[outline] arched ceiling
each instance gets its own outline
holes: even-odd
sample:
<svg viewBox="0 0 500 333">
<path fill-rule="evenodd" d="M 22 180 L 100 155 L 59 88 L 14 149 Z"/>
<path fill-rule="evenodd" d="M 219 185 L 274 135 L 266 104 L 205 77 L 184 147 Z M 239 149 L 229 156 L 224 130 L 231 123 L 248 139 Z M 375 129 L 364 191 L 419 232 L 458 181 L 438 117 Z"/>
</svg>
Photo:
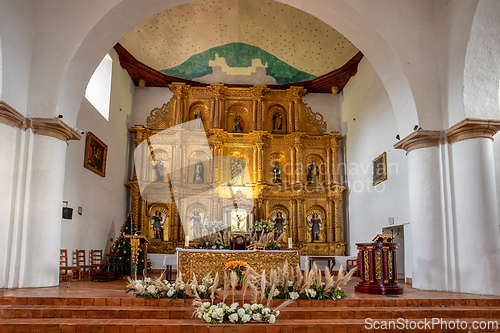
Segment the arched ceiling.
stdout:
<svg viewBox="0 0 500 333">
<path fill-rule="evenodd" d="M 229 83 L 273 84 L 265 80 L 272 76 L 278 84 L 306 81 L 341 68 L 360 51 L 350 41 L 331 27 L 315 17 L 296 8 L 275 1 L 253 0 L 197 0 L 159 13 L 137 26 L 120 40 L 120 44 L 138 61 L 156 70 L 168 75 L 208 83 L 222 82 Z M 264 67 L 267 74 L 246 82 L 225 82 L 221 77 L 203 76 L 212 73 L 213 66 L 221 66 L 223 72 L 233 75 L 239 75 L 239 79 L 249 74 L 248 67 Z"/>
</svg>

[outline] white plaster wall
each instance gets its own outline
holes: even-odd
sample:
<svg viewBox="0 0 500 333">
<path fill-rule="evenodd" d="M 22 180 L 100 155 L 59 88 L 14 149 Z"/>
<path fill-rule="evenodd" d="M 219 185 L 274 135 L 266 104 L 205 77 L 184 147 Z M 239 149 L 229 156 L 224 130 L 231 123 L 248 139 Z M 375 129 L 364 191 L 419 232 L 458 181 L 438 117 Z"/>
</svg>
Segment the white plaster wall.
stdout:
<svg viewBox="0 0 500 333">
<path fill-rule="evenodd" d="M 463 103 L 464 93 L 464 76 L 465 56 L 474 14 L 479 0 L 471 0 L 467 1 L 435 1 L 436 13 L 436 31 L 438 35 L 438 43 L 437 47 L 438 51 L 441 100 L 442 106 L 443 128 L 449 128 L 464 118 L 464 107 Z"/>
<path fill-rule="evenodd" d="M 493 145 L 494 159 L 495 170 L 496 184 L 497 198 L 497 202 L 499 215 L 500 217 L 500 133 L 497 133 L 494 137 Z M 499 233 L 500 231 L 500 221 L 499 223 Z"/>
<path fill-rule="evenodd" d="M 3 231 L 0 235 L 0 288 L 6 288 L 9 274 L 9 266 L 13 234 L 14 234 L 14 219 L 13 215 L 15 198 L 17 192 L 15 186 L 15 174 L 16 168 L 15 164 L 17 149 L 16 151 L 19 129 L 0 123 L 0 173 L 3 177 L 0 177 L 0 196 L 3 200 L 0 200 L 0 213 L 2 217 L 0 219 L 0 227 Z"/>
<path fill-rule="evenodd" d="M 500 119 L 499 100 L 498 88 L 500 76 L 500 57 L 499 53 L 500 47 L 500 2 L 496 0 L 480 0 L 474 18 L 466 53 L 464 75 L 464 110 L 466 118 L 496 119 Z"/>
<path fill-rule="evenodd" d="M 381 34 L 394 52 L 408 80 L 418 113 L 418 120 L 423 128 L 441 130 L 442 120 L 440 116 L 441 108 L 439 90 L 438 62 L 436 53 L 437 47 L 434 0 L 421 0 L 417 1 L 411 0 L 351 0 L 347 2 L 362 16 L 373 25 L 377 32 Z"/>
<path fill-rule="evenodd" d="M 307 106 L 311 107 L 312 111 L 316 113 L 320 113 L 327 125 L 327 133 L 338 131 L 339 133 L 341 130 L 341 110 L 340 103 L 341 95 L 323 94 L 308 94 L 303 97 L 303 102 L 307 104 Z"/>
<path fill-rule="evenodd" d="M 116 52 L 110 51 L 113 61 L 110 112 L 109 122 L 105 120 L 86 99 L 83 100 L 78 117 L 77 126 L 80 130 L 93 133 L 108 145 L 106 173 L 104 178 L 83 167 L 86 135 L 79 141 L 71 141 L 67 151 L 66 174 L 64 189 L 64 198 L 74 210 L 72 220 L 62 219 L 61 248 L 67 248 L 70 255 L 75 249 L 85 249 L 87 253 L 91 249 L 109 249 L 109 238 L 116 239 L 129 211 L 129 199 L 128 190 L 124 185 L 128 180 L 128 167 L 130 138 L 127 123 L 130 119 L 134 87 L 128 75 L 120 66 Z M 78 206 L 82 206 L 83 212 L 82 216 L 78 215 Z"/>
<path fill-rule="evenodd" d="M 493 144 L 489 138 L 475 138 L 457 142 L 451 145 L 452 175 L 454 190 L 455 232 L 455 238 L 458 245 L 455 252 L 457 281 L 458 291 L 462 292 L 491 294 L 500 295 L 500 285 L 497 280 L 500 273 L 500 234 L 498 230 L 499 219 L 497 205 L 497 192 L 495 178 Z M 475 270 L 471 270 L 471 263 L 474 263 Z"/>
<path fill-rule="evenodd" d="M 5 101 L 19 112 L 25 115 L 27 112 L 27 105 L 31 65 L 33 50 L 34 21 L 35 13 L 33 9 L 32 1 L 18 1 L 0 0 L 0 22 L 1 58 L 0 68 L 1 72 L 0 76 L 2 83 L 0 83 L 0 98 Z"/>
<path fill-rule="evenodd" d="M 131 126 L 136 125 L 140 125 L 147 126 L 147 118 L 150 114 L 153 109 L 162 107 L 164 103 L 168 103 L 173 95 L 169 88 L 153 87 L 147 87 L 143 89 L 135 86 L 135 92 L 133 108 L 134 111 L 132 119 L 132 123 L 128 124 Z"/>
<path fill-rule="evenodd" d="M 355 244 L 359 242 L 370 242 L 376 234 L 380 233 L 383 227 L 389 227 L 388 217 L 394 217 L 396 226 L 409 222 L 409 209 L 407 163 L 407 159 L 404 151 L 393 149 L 398 131 L 393 109 L 383 85 L 368 60 L 363 58 L 359 66 L 358 72 L 347 85 L 344 90 L 344 99 L 342 105 L 343 134 L 346 138 L 347 154 L 346 158 L 347 176 L 349 192 L 348 208 L 349 214 L 349 243 L 350 255 L 355 255 L 357 251 Z M 372 160 L 387 151 L 388 179 L 374 187 L 372 183 Z M 405 234 L 405 243 L 410 244 L 410 234 Z M 410 255 L 410 250 L 405 248 L 406 257 Z"/>
</svg>

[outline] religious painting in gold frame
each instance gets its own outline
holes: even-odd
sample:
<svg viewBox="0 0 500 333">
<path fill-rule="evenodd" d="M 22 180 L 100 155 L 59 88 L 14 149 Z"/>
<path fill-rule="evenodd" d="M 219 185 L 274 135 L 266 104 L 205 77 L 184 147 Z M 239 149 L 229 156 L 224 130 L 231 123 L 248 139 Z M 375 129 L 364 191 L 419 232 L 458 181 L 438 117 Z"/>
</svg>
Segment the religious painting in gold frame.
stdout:
<svg viewBox="0 0 500 333">
<path fill-rule="evenodd" d="M 86 143 L 84 162 L 84 167 L 94 172 L 102 177 L 105 177 L 106 168 L 107 152 L 107 148 L 109 147 L 91 132 L 87 132 Z"/>
<path fill-rule="evenodd" d="M 387 180 L 387 163 L 386 152 L 383 153 L 373 160 L 373 186 L 374 186 L 386 180 Z"/>
</svg>

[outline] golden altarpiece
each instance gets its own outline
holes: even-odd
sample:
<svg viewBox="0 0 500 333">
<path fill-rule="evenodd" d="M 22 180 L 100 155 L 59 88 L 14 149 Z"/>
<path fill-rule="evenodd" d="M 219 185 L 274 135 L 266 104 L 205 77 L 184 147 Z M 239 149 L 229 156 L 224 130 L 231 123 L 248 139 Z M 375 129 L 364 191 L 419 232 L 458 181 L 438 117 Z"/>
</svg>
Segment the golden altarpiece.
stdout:
<svg viewBox="0 0 500 333">
<path fill-rule="evenodd" d="M 202 225 L 215 220 L 230 226 L 231 208 L 238 202 L 237 209 L 246 215 L 245 225 L 239 227 L 246 229 L 256 221 L 267 220 L 271 226 L 278 216 L 283 219 L 286 237 L 291 239 L 294 249 L 299 249 L 302 255 L 345 255 L 342 215 L 342 192 L 346 189 L 339 183 L 338 156 L 340 133 L 326 133 L 326 126 L 321 115 L 312 111 L 301 99 L 307 91 L 301 87 L 291 87 L 285 90 L 271 89 L 265 86 L 255 86 L 248 88 L 236 88 L 217 83 L 206 87 L 192 87 L 183 83 L 174 83 L 169 86 L 174 95 L 168 103 L 152 111 L 145 126 L 135 126 L 131 129 L 136 147 L 169 129 L 181 125 L 176 135 L 156 142 L 150 149 L 152 164 L 137 171 L 137 161 L 133 179 L 126 184 L 131 190 L 131 210 L 139 229 L 151 242 L 150 253 L 173 253 L 177 247 L 184 247 L 187 235 L 194 245 L 200 231 L 183 228 L 182 219 L 202 219 Z M 235 179 L 230 157 L 244 161 L 246 170 Z M 156 180 L 142 192 L 138 180 L 156 172 Z M 181 200 L 174 201 L 172 188 L 176 188 Z M 196 119 L 197 128 L 182 127 Z M 208 142 L 209 151 L 199 148 L 203 141 Z M 185 169 L 185 173 L 178 173 L 174 170 Z"/>
</svg>

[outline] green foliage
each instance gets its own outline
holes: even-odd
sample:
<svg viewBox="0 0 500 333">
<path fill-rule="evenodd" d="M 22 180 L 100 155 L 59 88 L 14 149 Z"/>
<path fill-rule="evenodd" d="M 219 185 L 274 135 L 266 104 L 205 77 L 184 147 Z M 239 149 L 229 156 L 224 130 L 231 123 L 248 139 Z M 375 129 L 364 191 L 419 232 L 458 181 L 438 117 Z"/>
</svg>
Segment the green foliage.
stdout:
<svg viewBox="0 0 500 333">
<path fill-rule="evenodd" d="M 131 248 L 130 240 L 125 237 L 125 235 L 132 235 L 136 233 L 137 229 L 136 225 L 133 220 L 133 217 L 131 213 L 129 213 L 126 220 L 121 228 L 119 237 L 117 239 L 114 243 L 112 249 L 112 254 L 118 254 L 124 258 L 125 267 L 124 268 L 125 272 L 130 272 Z M 137 270 L 138 274 L 141 274 L 144 269 L 144 253 L 142 249 L 143 248 L 139 248 L 139 252 Z M 148 268 L 150 268 L 151 264 L 148 260 Z"/>
<path fill-rule="evenodd" d="M 273 55 L 256 46 L 243 43 L 231 43 L 216 47 L 194 55 L 180 65 L 167 69 L 161 70 L 161 72 L 167 75 L 190 80 L 210 74 L 212 74 L 212 68 L 208 66 L 210 60 L 215 60 L 217 55 L 226 59 L 226 62 L 229 67 L 251 67 L 253 59 L 260 59 L 263 65 L 267 65 L 266 74 L 274 78 L 277 84 L 286 84 L 311 80 L 316 77 L 303 71 L 297 69 L 284 62 Z"/>
</svg>

